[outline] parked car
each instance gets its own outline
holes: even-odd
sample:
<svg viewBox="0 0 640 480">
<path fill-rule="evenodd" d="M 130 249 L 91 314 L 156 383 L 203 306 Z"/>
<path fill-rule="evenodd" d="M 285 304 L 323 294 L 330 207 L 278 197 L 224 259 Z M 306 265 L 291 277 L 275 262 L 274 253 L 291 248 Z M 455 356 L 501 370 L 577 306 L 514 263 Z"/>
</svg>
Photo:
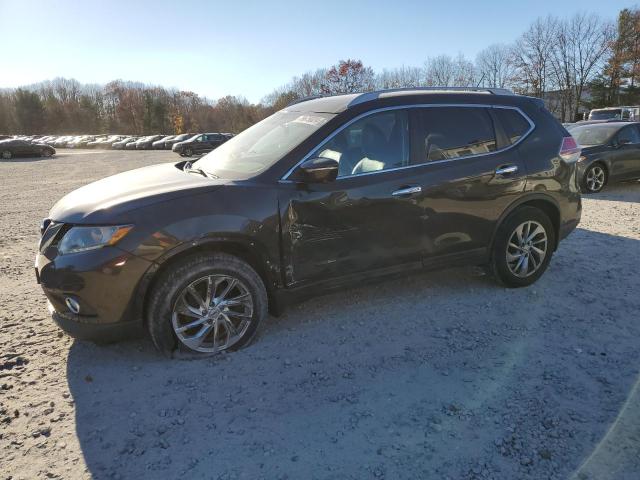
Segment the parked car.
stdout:
<svg viewBox="0 0 640 480">
<path fill-rule="evenodd" d="M 105 136 L 100 136 L 89 142 L 86 145 L 87 148 L 111 148 L 112 143 L 122 139 L 124 136 L 116 135 L 103 135 Z"/>
<path fill-rule="evenodd" d="M 151 148 L 156 149 L 164 149 L 165 147 L 165 142 L 167 141 L 171 141 L 174 137 L 175 139 L 175 135 L 170 135 L 168 136 L 164 136 L 153 142 Z"/>
<path fill-rule="evenodd" d="M 146 327 L 157 349 L 168 354 L 178 347 L 192 353 L 214 353 L 248 345 L 269 310 L 277 314 L 290 301 L 352 283 L 420 269 L 464 264 L 489 266 L 498 281 L 509 287 L 525 287 L 535 282 L 545 271 L 559 242 L 577 227 L 581 213 L 581 196 L 576 180 L 576 163 L 581 151 L 572 137 L 538 100 L 497 90 L 449 90 L 440 88 L 388 91 L 317 98 L 293 104 L 251 127 L 196 162 L 166 163 L 118 174 L 80 188 L 58 201 L 44 221 L 36 266 L 36 276 L 48 299 L 54 320 L 74 337 L 103 340 Z"/>
<path fill-rule="evenodd" d="M 87 148 L 99 148 L 101 144 L 109 138 L 108 136 L 98 136 L 94 138 L 86 143 L 85 146 Z"/>
<path fill-rule="evenodd" d="M 181 134 L 174 136 L 175 137 L 164 141 L 164 148 L 167 149 L 171 149 L 175 143 L 181 142 L 190 138 L 194 136 L 194 134 L 192 133 L 184 133 L 186 134 Z"/>
<path fill-rule="evenodd" d="M 151 135 L 153 136 L 148 136 L 141 139 L 136 142 L 136 144 L 135 148 L 139 150 L 147 150 L 152 148 L 152 143 L 164 137 L 163 135 Z"/>
<path fill-rule="evenodd" d="M 134 136 L 133 136 L 130 136 L 126 137 L 121 140 L 114 142 L 111 146 L 112 149 L 116 149 L 116 150 L 125 148 L 128 143 L 134 142 L 139 138 Z"/>
<path fill-rule="evenodd" d="M 56 150 L 52 147 L 48 145 L 39 143 L 34 143 L 29 141 L 16 139 L 8 139 L 4 140 L 0 140 L 0 158 L 7 160 L 16 157 L 31 157 L 36 156 L 49 157 L 55 154 Z"/>
<path fill-rule="evenodd" d="M 96 139 L 96 136 L 87 135 L 83 135 L 75 138 L 71 141 L 66 144 L 66 148 L 86 148 L 88 143 Z"/>
<path fill-rule="evenodd" d="M 200 155 L 209 152 L 213 150 L 225 142 L 230 138 L 228 134 L 212 133 L 205 133 L 201 134 L 198 134 L 186 140 L 176 143 L 172 146 L 172 150 L 182 156 L 190 157 L 194 155 Z"/>
<path fill-rule="evenodd" d="M 582 152 L 578 164 L 578 178 L 584 193 L 599 193 L 608 182 L 632 180 L 640 178 L 640 123 L 623 121 L 592 124 L 577 124 L 570 129 L 570 133 L 582 147 Z"/>
<path fill-rule="evenodd" d="M 55 140 L 54 141 L 52 146 L 56 147 L 57 148 L 61 148 L 66 147 L 67 143 L 73 139 L 73 137 L 69 136 L 61 136 L 63 137 L 59 137 Z"/>
<path fill-rule="evenodd" d="M 621 106 L 619 107 L 609 107 L 596 109 L 592 109 L 589 113 L 588 120 L 627 120 L 638 121 L 640 118 L 640 107 L 636 106 Z"/>
<path fill-rule="evenodd" d="M 137 146 L 137 142 L 147 137 L 136 137 L 131 141 L 125 144 L 124 148 L 128 150 L 135 150 Z"/>
</svg>

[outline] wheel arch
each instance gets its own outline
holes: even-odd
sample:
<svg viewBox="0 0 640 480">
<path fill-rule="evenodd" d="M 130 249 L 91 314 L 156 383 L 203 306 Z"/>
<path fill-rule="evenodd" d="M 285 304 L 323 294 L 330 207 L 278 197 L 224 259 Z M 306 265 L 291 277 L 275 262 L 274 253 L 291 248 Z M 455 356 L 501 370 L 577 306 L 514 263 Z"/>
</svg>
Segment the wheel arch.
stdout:
<svg viewBox="0 0 640 480">
<path fill-rule="evenodd" d="M 146 325 L 146 318 L 148 303 L 154 288 L 164 272 L 184 259 L 197 254 L 220 252 L 236 256 L 249 264 L 261 278 L 267 291 L 270 314 L 278 315 L 281 310 L 276 293 L 278 286 L 278 272 L 279 268 L 270 261 L 265 248 L 260 245 L 252 239 L 236 238 L 215 238 L 204 241 L 196 242 L 186 242 L 166 253 L 149 268 L 140 281 L 137 289 L 135 310 L 141 317 Z"/>
<path fill-rule="evenodd" d="M 610 176 L 611 170 L 610 160 L 602 158 L 598 158 L 591 162 L 585 170 L 585 177 L 586 175 L 586 171 L 594 165 L 598 164 L 602 166 L 604 168 L 606 175 L 605 184 L 608 180 Z"/>
<path fill-rule="evenodd" d="M 532 193 L 513 202 L 502 214 L 496 223 L 491 240 L 491 245 L 493 245 L 498 231 L 506 219 L 514 212 L 518 209 L 525 206 L 530 206 L 538 209 L 544 212 L 549 218 L 553 224 L 555 241 L 552 249 L 556 250 L 560 240 L 560 225 L 561 219 L 559 206 L 557 202 L 552 196 L 542 193 Z"/>
</svg>

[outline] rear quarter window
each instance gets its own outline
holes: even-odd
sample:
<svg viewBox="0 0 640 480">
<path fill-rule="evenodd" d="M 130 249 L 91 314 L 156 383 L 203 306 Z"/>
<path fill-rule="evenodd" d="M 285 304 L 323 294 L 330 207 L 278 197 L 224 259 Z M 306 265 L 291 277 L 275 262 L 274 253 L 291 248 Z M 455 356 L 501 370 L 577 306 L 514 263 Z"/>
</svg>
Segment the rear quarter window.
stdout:
<svg viewBox="0 0 640 480">
<path fill-rule="evenodd" d="M 519 111 L 507 108 L 494 108 L 493 112 L 501 126 L 507 138 L 508 145 L 512 145 L 518 142 L 530 129 L 530 124 Z"/>
</svg>

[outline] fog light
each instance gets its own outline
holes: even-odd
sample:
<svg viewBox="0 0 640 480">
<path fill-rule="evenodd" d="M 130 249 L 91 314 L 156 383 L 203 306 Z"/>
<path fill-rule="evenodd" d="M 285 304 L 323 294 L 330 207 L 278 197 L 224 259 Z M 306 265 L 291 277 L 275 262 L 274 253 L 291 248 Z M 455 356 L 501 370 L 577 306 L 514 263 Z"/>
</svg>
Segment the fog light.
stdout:
<svg viewBox="0 0 640 480">
<path fill-rule="evenodd" d="M 71 312 L 75 314 L 79 314 L 80 310 L 80 306 L 78 302 L 74 299 L 70 297 L 66 297 L 65 299 L 65 303 L 68 308 Z"/>
</svg>

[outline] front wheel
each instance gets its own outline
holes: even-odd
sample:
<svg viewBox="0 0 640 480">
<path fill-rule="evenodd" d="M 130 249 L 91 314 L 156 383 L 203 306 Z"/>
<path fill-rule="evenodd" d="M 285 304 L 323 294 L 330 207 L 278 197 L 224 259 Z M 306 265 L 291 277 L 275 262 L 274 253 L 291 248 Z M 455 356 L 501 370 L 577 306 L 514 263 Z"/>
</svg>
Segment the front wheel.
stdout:
<svg viewBox="0 0 640 480">
<path fill-rule="evenodd" d="M 222 253 L 190 257 L 170 268 L 158 281 L 152 294 L 148 308 L 147 324 L 150 335 L 156 347 L 167 356 L 177 349 L 196 354 L 214 354 L 227 350 L 235 350 L 248 345 L 255 335 L 260 324 L 267 315 L 268 300 L 265 287 L 259 275 L 247 263 L 236 257 Z"/>
<path fill-rule="evenodd" d="M 586 193 L 599 193 L 604 187 L 607 181 L 607 173 L 605 168 L 600 163 L 595 163 L 586 170 L 583 180 L 583 191 Z"/>
<path fill-rule="evenodd" d="M 50 149 L 43 149 L 41 152 L 41 156 L 47 158 L 52 156 L 52 153 Z"/>
<path fill-rule="evenodd" d="M 4 150 L 3 152 L 2 150 L 1 156 L 2 158 L 7 160 L 12 158 L 13 156 L 12 152 L 8 150 Z"/>
<path fill-rule="evenodd" d="M 193 150 L 190 148 L 186 148 L 184 151 L 184 156 L 189 157 L 191 157 L 193 154 Z"/>
<path fill-rule="evenodd" d="M 507 287 L 514 288 L 527 286 L 532 284 L 540 278 L 548 266 L 552 256 L 555 243 L 555 232 L 549 217 L 539 209 L 532 207 L 521 207 L 509 216 L 500 227 L 496 235 L 492 255 L 492 264 L 494 273 L 497 279 Z"/>
</svg>

